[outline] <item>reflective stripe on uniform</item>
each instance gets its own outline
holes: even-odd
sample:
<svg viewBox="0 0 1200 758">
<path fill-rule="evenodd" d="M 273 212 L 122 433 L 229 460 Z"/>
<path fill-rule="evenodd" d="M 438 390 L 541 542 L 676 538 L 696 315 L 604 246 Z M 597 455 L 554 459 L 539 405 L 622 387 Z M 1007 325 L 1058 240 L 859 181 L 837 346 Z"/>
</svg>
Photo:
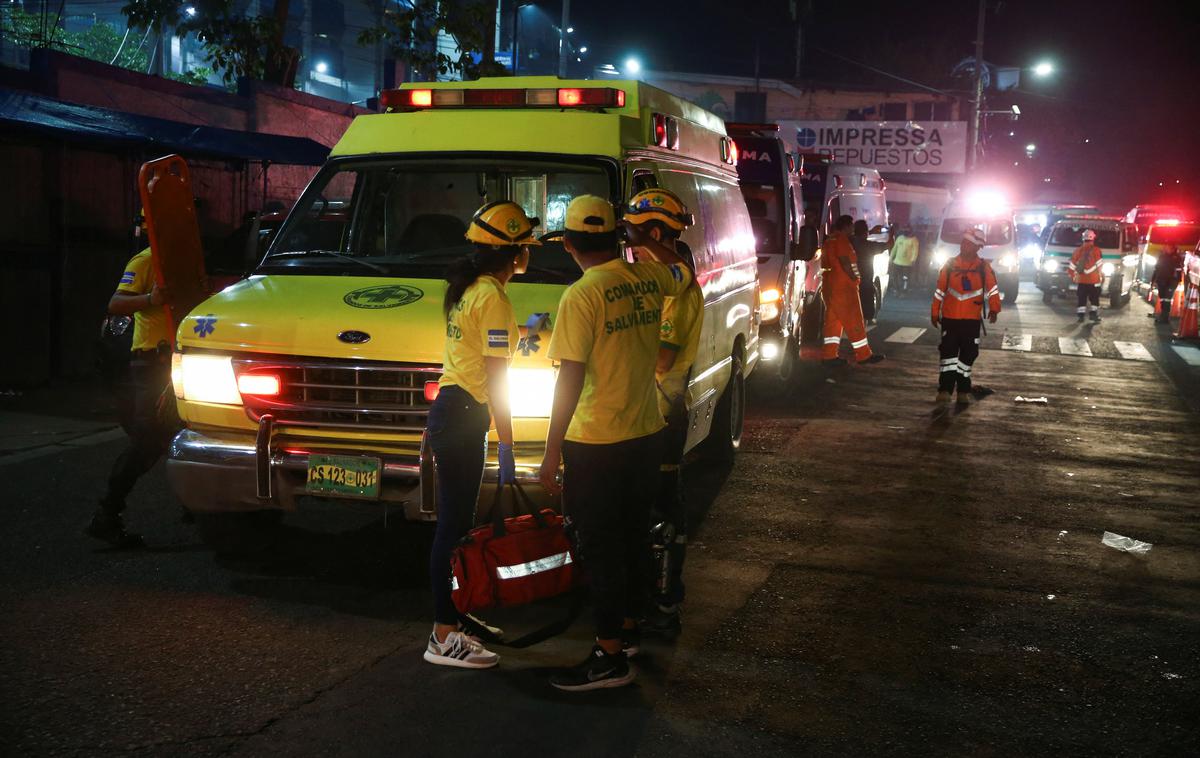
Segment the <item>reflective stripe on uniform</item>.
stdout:
<svg viewBox="0 0 1200 758">
<path fill-rule="evenodd" d="M 962 293 L 951 288 L 948 293 L 959 300 L 966 300 L 975 297 L 981 296 L 984 292 L 982 288 L 968 293 Z"/>
<path fill-rule="evenodd" d="M 838 337 L 828 337 L 824 338 L 824 344 L 839 344 L 841 340 L 840 336 Z"/>
<path fill-rule="evenodd" d="M 970 376 L 971 372 L 971 366 L 961 361 L 957 361 L 956 370 L 964 376 Z"/>
<path fill-rule="evenodd" d="M 940 373 L 948 373 L 957 371 L 958 360 L 955 358 L 948 358 L 941 361 Z"/>
<path fill-rule="evenodd" d="M 856 341 L 851 342 L 851 346 L 856 349 L 866 347 L 869 343 L 867 338 L 863 338 L 862 340 Z"/>
<path fill-rule="evenodd" d="M 1101 267 L 1101 263 L 1097 262 L 1096 264 L 1090 267 L 1084 269 L 1084 273 L 1087 274 L 1093 273 Z"/>
<path fill-rule="evenodd" d="M 999 286 L 994 286 L 988 291 L 987 296 L 990 297 L 994 295 L 999 294 Z"/>
<path fill-rule="evenodd" d="M 934 298 L 939 301 L 943 300 L 945 294 L 943 290 L 938 289 L 934 293 Z"/>
<path fill-rule="evenodd" d="M 524 563 L 507 566 L 497 566 L 496 571 L 497 577 L 502 580 L 520 578 L 556 569 L 572 563 L 570 552 L 566 551 L 561 553 Z"/>
</svg>

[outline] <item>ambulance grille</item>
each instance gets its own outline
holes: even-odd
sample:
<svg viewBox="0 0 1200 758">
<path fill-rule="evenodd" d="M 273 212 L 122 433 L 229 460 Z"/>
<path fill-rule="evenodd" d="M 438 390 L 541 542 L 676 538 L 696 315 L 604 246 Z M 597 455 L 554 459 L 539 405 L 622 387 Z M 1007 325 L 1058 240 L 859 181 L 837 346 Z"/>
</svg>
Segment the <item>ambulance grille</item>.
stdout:
<svg viewBox="0 0 1200 758">
<path fill-rule="evenodd" d="M 441 368 L 437 366 L 367 361 L 352 362 L 303 358 L 254 358 L 234 358 L 234 370 L 239 376 L 246 373 L 265 373 L 279 375 L 282 394 L 271 397 L 244 396 L 243 401 L 248 414 L 256 421 L 269 412 L 274 416 L 276 425 L 416 433 L 424 431 L 430 403 L 425 397 L 425 383 L 439 379 Z"/>
</svg>

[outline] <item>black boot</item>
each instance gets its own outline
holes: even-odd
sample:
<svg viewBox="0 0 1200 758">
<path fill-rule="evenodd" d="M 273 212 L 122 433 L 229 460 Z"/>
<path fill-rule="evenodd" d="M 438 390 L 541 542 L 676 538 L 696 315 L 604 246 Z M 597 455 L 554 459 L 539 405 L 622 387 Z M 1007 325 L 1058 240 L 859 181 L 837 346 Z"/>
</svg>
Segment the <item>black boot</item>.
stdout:
<svg viewBox="0 0 1200 758">
<path fill-rule="evenodd" d="M 1077 314 L 1077 323 L 1083 323 L 1085 320 L 1085 314 L 1081 312 Z"/>
<path fill-rule="evenodd" d="M 1159 323 L 1170 324 L 1171 299 L 1161 300 L 1160 307 L 1160 315 L 1157 321 Z"/>
<path fill-rule="evenodd" d="M 101 506 L 83 532 L 87 535 L 108 543 L 113 547 L 119 549 L 134 549 L 144 545 L 144 540 L 140 535 L 127 532 L 124 526 L 122 517 L 120 513 Z"/>
<path fill-rule="evenodd" d="M 1092 310 L 1090 313 L 1090 319 L 1092 323 L 1099 323 L 1101 320 L 1098 310 Z"/>
</svg>

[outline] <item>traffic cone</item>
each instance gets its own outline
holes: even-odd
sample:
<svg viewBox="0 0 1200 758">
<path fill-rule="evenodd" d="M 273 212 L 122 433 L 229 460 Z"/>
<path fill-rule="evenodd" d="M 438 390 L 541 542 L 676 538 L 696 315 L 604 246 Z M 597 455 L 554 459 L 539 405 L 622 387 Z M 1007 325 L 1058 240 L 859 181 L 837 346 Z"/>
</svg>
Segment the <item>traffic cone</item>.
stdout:
<svg viewBox="0 0 1200 758">
<path fill-rule="evenodd" d="M 1171 305 L 1171 312 L 1177 314 L 1182 313 L 1185 291 L 1185 287 L 1182 278 L 1174 292 Z"/>
<path fill-rule="evenodd" d="M 1178 332 L 1175 336 L 1179 338 L 1189 338 L 1193 339 L 1200 338 L 1200 324 L 1198 324 L 1198 316 L 1200 316 L 1200 287 L 1188 286 L 1186 293 Z"/>
</svg>

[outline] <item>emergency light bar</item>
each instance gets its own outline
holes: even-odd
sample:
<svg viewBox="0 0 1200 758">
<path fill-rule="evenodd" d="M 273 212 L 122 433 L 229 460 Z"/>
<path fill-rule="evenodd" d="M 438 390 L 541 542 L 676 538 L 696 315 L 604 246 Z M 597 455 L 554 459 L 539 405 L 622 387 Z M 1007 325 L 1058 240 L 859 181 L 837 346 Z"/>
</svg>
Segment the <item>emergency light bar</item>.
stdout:
<svg viewBox="0 0 1200 758">
<path fill-rule="evenodd" d="M 586 108 L 623 107 L 626 100 L 625 91 L 613 88 L 551 88 L 539 89 L 505 88 L 490 89 L 477 88 L 473 89 L 397 89 L 383 90 L 380 94 L 380 102 L 386 110 L 409 111 L 431 108 L 515 108 L 538 107 Z"/>
</svg>

